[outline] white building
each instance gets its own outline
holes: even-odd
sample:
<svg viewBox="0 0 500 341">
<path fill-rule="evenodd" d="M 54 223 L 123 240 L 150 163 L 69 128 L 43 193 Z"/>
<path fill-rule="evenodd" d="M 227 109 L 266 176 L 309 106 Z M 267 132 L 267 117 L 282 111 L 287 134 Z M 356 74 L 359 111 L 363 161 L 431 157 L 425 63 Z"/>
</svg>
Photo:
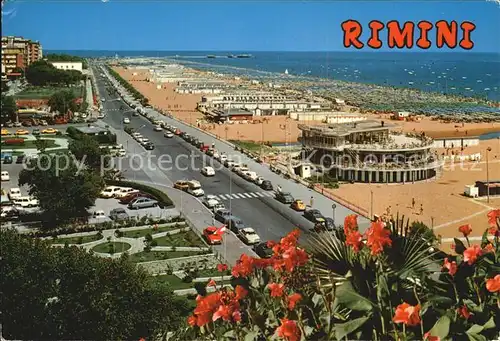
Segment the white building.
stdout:
<svg viewBox="0 0 500 341">
<path fill-rule="evenodd" d="M 58 69 L 67 71 L 74 70 L 81 72 L 83 71 L 83 66 L 82 62 L 51 62 L 51 63 L 54 67 Z"/>
<path fill-rule="evenodd" d="M 320 121 L 320 122 L 336 124 L 363 121 L 367 119 L 366 116 L 360 114 L 343 112 L 332 111 L 314 110 L 308 111 L 294 111 L 289 113 L 290 118 L 300 121 Z"/>
</svg>

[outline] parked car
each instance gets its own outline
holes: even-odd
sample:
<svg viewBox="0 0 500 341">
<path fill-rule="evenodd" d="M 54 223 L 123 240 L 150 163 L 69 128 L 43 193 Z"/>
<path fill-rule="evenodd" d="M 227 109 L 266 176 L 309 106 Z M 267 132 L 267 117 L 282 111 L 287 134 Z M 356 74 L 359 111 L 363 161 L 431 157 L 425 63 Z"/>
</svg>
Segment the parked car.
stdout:
<svg viewBox="0 0 500 341">
<path fill-rule="evenodd" d="M 8 192 L 8 196 L 10 200 L 18 199 L 18 198 L 22 197 L 21 191 L 20 188 L 11 188 Z"/>
<path fill-rule="evenodd" d="M 262 189 L 270 191 L 273 190 L 273 186 L 271 182 L 272 181 L 266 180 L 264 180 L 260 186 Z"/>
<path fill-rule="evenodd" d="M 128 213 L 122 208 L 116 208 L 110 211 L 110 218 L 115 221 L 120 221 L 128 219 L 129 217 Z"/>
<path fill-rule="evenodd" d="M 270 258 L 273 254 L 273 250 L 267 244 L 267 242 L 260 242 L 253 247 L 254 252 L 260 257 L 263 258 Z"/>
<path fill-rule="evenodd" d="M 158 201 L 150 198 L 144 197 L 138 197 L 133 200 L 128 204 L 128 208 L 131 209 L 139 209 L 144 208 L 155 207 L 159 205 Z"/>
<path fill-rule="evenodd" d="M 211 208 L 215 207 L 216 205 L 220 203 L 216 196 L 212 195 L 206 195 L 202 201 L 202 202 L 206 207 Z"/>
<path fill-rule="evenodd" d="M 275 196 L 275 199 L 285 204 L 291 204 L 294 202 L 294 198 L 292 197 L 291 193 L 287 192 L 277 192 Z"/>
<path fill-rule="evenodd" d="M 209 226 L 203 230 L 203 236 L 207 242 L 208 244 L 212 245 L 217 244 L 221 244 L 222 242 L 222 235 L 218 233 L 218 228 L 214 226 Z"/>
<path fill-rule="evenodd" d="M 146 143 L 144 146 L 145 149 L 148 150 L 153 150 L 155 149 L 155 145 L 153 143 L 149 142 L 150 143 Z"/>
<path fill-rule="evenodd" d="M 228 158 L 226 158 L 223 162 L 224 166 L 230 169 L 235 165 L 235 163 L 232 159 Z"/>
<path fill-rule="evenodd" d="M 309 210 L 305 210 L 303 216 L 310 221 L 314 223 L 321 223 L 325 221 L 325 219 L 319 210 L 315 209 L 307 209 Z"/>
<path fill-rule="evenodd" d="M 105 212 L 102 210 L 97 210 L 92 213 L 92 218 L 97 219 L 102 219 L 106 218 Z"/>
<path fill-rule="evenodd" d="M 124 117 L 126 118 L 123 118 L 123 123 L 125 124 L 129 124 L 130 123 L 130 119 L 128 117 Z"/>
<path fill-rule="evenodd" d="M 294 209 L 296 211 L 303 211 L 307 208 L 306 207 L 305 203 L 301 200 L 297 200 L 299 199 L 292 201 L 291 208 Z"/>
<path fill-rule="evenodd" d="M 324 217 L 324 221 L 316 223 L 314 227 L 314 230 L 317 232 L 328 231 L 332 231 L 335 229 L 335 225 L 333 219 L 328 217 Z"/>
<path fill-rule="evenodd" d="M 215 211 L 214 216 L 215 219 L 225 224 L 227 223 L 227 221 L 233 217 L 230 211 L 228 210 L 222 209 L 224 210 L 219 210 Z"/>
<path fill-rule="evenodd" d="M 201 173 L 206 176 L 214 176 L 215 174 L 215 170 L 211 167 L 207 166 L 202 168 Z"/>
<path fill-rule="evenodd" d="M 123 198 L 130 194 L 137 193 L 140 191 L 133 188 L 122 188 L 116 193 L 115 193 L 114 197 L 117 198 Z"/>
<path fill-rule="evenodd" d="M 8 171 L 1 171 L 1 181 L 8 181 L 10 180 L 10 176 Z"/>
<path fill-rule="evenodd" d="M 260 238 L 253 228 L 249 227 L 247 227 L 238 230 L 238 236 L 244 243 L 249 244 L 257 244 L 260 242 Z"/>
<path fill-rule="evenodd" d="M 43 134 L 55 134 L 59 131 L 53 128 L 46 128 L 48 129 L 44 129 L 40 132 Z"/>
<path fill-rule="evenodd" d="M 173 186 L 176 189 L 182 190 L 186 192 L 189 187 L 188 181 L 184 180 L 178 180 L 180 181 L 176 181 Z"/>
<path fill-rule="evenodd" d="M 162 131 L 162 126 L 158 124 L 159 125 L 155 125 L 153 129 L 153 130 L 158 132 Z"/>
<path fill-rule="evenodd" d="M 25 156 L 24 154 L 20 154 L 22 155 L 17 156 L 16 160 L 16 164 L 22 164 L 24 162 Z"/>
<path fill-rule="evenodd" d="M 32 135 L 35 136 L 39 136 L 41 133 L 39 129 L 35 129 L 32 131 Z"/>
<path fill-rule="evenodd" d="M 192 181 L 188 181 L 188 187 L 187 192 L 192 195 L 196 197 L 200 197 L 204 195 L 204 192 L 199 181 L 195 180 L 190 180 Z"/>
<path fill-rule="evenodd" d="M 253 182 L 258 178 L 258 176 L 256 172 L 250 171 L 245 171 L 244 173 L 243 171 L 242 177 L 248 181 Z"/>
<path fill-rule="evenodd" d="M 173 138 L 174 136 L 175 135 L 171 132 L 165 132 L 164 135 L 164 137 L 169 138 Z"/>
<path fill-rule="evenodd" d="M 225 223 L 232 232 L 238 233 L 239 230 L 245 228 L 245 224 L 244 223 L 240 218 L 234 216 L 230 216 L 225 222 Z"/>
<path fill-rule="evenodd" d="M 108 186 L 102 190 L 100 196 L 103 198 L 113 198 L 122 188 L 123 187 L 113 186 Z"/>
<path fill-rule="evenodd" d="M 140 144 L 144 146 L 149 143 L 150 143 L 150 140 L 146 138 L 141 138 L 139 141 Z"/>
<path fill-rule="evenodd" d="M 155 199 L 154 197 L 149 194 L 142 192 L 134 192 L 136 193 L 131 193 L 125 196 L 120 198 L 119 202 L 122 204 L 128 204 L 135 199 L 139 197 L 146 197 L 150 198 Z"/>
<path fill-rule="evenodd" d="M 23 208 L 28 208 L 35 207 L 39 206 L 39 201 L 36 199 L 32 197 L 28 196 L 24 196 L 20 197 L 13 199 L 14 204 Z"/>
<path fill-rule="evenodd" d="M 213 212 L 215 212 L 219 210 L 224 210 L 226 209 L 225 205 L 221 202 L 219 202 L 214 206 L 212 208 Z"/>
<path fill-rule="evenodd" d="M 13 163 L 13 159 L 11 155 L 6 155 L 5 157 L 4 155 L 3 163 L 6 164 L 11 164 Z"/>
</svg>

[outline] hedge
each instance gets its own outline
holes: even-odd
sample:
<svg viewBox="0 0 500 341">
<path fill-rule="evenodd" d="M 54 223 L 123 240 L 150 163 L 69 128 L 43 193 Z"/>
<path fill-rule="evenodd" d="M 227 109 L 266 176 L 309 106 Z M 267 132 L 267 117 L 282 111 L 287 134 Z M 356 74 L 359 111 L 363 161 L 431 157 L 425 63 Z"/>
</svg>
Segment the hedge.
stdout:
<svg viewBox="0 0 500 341">
<path fill-rule="evenodd" d="M 162 191 L 156 188 L 154 188 L 144 184 L 131 181 L 117 180 L 107 180 L 106 183 L 107 186 L 111 186 L 130 187 L 144 192 L 150 194 L 158 200 L 160 204 L 163 208 L 171 208 L 175 207 L 175 206 L 171 199 Z"/>
</svg>

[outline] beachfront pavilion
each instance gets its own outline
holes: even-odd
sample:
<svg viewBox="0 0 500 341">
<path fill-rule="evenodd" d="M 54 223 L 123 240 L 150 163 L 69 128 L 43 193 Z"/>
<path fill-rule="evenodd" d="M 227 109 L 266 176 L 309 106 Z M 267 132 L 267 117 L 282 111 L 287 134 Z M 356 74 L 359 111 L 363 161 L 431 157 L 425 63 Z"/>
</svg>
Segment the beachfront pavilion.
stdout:
<svg viewBox="0 0 500 341">
<path fill-rule="evenodd" d="M 435 177 L 439 172 L 442 165 L 431 151 L 432 140 L 424 136 L 399 134 L 390 130 L 396 126 L 380 121 L 368 120 L 366 121 L 318 126 L 310 125 L 298 125 L 303 134 L 300 140 L 304 149 L 305 157 L 318 166 L 329 172 L 331 176 L 343 181 L 377 183 L 401 183 L 419 181 Z"/>
</svg>

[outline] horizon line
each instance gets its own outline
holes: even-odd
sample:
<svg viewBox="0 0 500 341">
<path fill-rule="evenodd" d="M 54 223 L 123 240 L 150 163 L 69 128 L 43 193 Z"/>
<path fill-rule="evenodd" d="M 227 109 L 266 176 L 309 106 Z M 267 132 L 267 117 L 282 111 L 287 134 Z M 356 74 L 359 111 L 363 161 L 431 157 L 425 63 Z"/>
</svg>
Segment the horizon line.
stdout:
<svg viewBox="0 0 500 341">
<path fill-rule="evenodd" d="M 46 51 L 71 51 L 94 52 L 222 52 L 226 53 L 231 52 L 241 52 L 245 53 L 256 52 L 282 52 L 305 53 L 325 52 L 327 53 L 331 52 L 340 53 L 409 53 L 463 53 L 476 54 L 481 53 L 496 54 L 500 55 L 500 51 L 497 52 L 493 51 L 483 51 L 459 50 L 450 49 L 433 51 L 417 49 L 410 50 L 406 49 L 396 50 L 382 50 L 384 51 L 370 49 L 362 50 L 349 49 L 343 50 L 190 50 L 192 49 L 184 50 L 154 50 L 142 49 L 122 50 L 112 49 L 108 50 L 104 49 L 85 49 L 51 48 L 47 48 Z"/>
</svg>

